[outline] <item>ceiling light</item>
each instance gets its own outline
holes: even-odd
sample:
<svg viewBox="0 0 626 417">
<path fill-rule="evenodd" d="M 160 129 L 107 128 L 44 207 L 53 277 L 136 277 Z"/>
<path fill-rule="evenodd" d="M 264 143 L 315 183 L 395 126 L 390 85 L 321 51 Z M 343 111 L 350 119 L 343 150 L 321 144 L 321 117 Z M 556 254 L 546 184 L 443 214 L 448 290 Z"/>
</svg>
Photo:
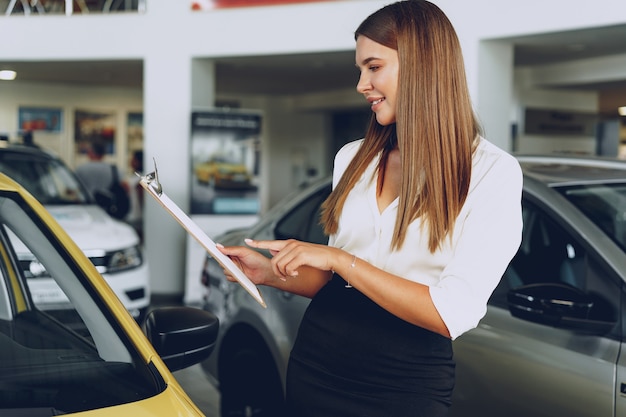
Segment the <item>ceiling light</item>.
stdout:
<svg viewBox="0 0 626 417">
<path fill-rule="evenodd" d="M 0 70 L 0 80 L 14 80 L 16 77 L 16 72 L 11 70 Z"/>
<path fill-rule="evenodd" d="M 618 112 L 620 116 L 626 116 L 626 106 L 622 106 L 618 108 Z"/>
</svg>

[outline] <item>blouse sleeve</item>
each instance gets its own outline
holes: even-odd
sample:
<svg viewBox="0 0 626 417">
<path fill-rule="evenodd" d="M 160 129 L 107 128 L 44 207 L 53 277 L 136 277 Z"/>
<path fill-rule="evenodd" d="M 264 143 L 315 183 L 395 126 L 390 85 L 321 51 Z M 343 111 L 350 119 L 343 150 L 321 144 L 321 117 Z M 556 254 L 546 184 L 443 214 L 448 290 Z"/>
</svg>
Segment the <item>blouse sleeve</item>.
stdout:
<svg viewBox="0 0 626 417">
<path fill-rule="evenodd" d="M 522 228 L 521 195 L 523 178 L 519 164 L 510 154 L 502 153 L 487 167 L 482 167 L 475 182 L 462 211 L 463 217 L 457 220 L 454 232 L 456 239 L 451 260 L 442 272 L 438 284 L 430 287 L 430 295 L 440 315 L 447 327 L 452 339 L 477 326 L 480 319 L 485 315 L 487 302 L 521 243 Z"/>
<path fill-rule="evenodd" d="M 359 139 L 346 144 L 339 150 L 335 156 L 333 170 L 333 175 L 332 184 L 333 190 L 341 178 L 347 167 L 354 157 L 363 142 L 363 139 Z"/>
<path fill-rule="evenodd" d="M 334 189 L 353 158 L 363 142 L 363 139 L 359 139 L 346 144 L 336 153 L 334 161 L 332 183 L 332 188 Z M 335 246 L 335 235 L 330 235 L 328 245 L 331 246 Z"/>
</svg>

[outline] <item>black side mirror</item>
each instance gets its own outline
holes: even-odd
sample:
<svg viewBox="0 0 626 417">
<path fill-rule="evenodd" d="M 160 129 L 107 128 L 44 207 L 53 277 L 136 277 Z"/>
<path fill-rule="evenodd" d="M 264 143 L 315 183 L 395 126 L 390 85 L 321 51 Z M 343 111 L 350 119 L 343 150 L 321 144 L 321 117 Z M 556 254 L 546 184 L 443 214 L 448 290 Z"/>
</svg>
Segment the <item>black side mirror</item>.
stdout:
<svg viewBox="0 0 626 417">
<path fill-rule="evenodd" d="M 198 363 L 208 358 L 215 345 L 219 327 L 219 320 L 213 313 L 200 309 L 188 307 L 165 307 L 151 311 L 147 316 L 142 326 L 143 331 L 157 352 L 171 371 L 180 370 Z"/>
<path fill-rule="evenodd" d="M 583 333 L 598 334 L 605 334 L 615 326 L 616 322 L 615 314 L 608 302 L 597 296 L 588 294 L 570 285 L 555 283 L 543 283 L 523 286 L 509 291 L 507 298 L 510 312 L 514 317 L 541 324 L 572 330 Z"/>
</svg>

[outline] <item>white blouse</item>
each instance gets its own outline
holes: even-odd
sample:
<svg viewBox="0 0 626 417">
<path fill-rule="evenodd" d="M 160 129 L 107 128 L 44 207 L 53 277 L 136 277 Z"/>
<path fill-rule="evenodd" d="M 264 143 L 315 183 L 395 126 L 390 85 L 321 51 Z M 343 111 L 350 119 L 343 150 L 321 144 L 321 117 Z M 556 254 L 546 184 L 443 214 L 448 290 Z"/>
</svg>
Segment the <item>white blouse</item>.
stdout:
<svg viewBox="0 0 626 417">
<path fill-rule="evenodd" d="M 434 253 L 429 252 L 427 228 L 420 230 L 420 219 L 415 220 L 409 227 L 404 244 L 400 250 L 391 251 L 391 241 L 396 219 L 398 198 L 381 213 L 378 208 L 376 198 L 376 169 L 379 160 L 373 161 L 348 196 L 339 219 L 338 230 L 329 240 L 329 245 L 340 248 L 388 272 L 429 286 L 431 298 L 453 339 L 476 326 L 485 313 L 488 300 L 521 242 L 522 223 L 521 206 L 522 175 L 518 160 L 481 137 L 473 158 L 469 193 L 455 224 L 452 240 L 446 239 L 439 250 Z M 345 145 L 336 155 L 333 176 L 333 188 L 364 141 L 360 139 Z"/>
</svg>

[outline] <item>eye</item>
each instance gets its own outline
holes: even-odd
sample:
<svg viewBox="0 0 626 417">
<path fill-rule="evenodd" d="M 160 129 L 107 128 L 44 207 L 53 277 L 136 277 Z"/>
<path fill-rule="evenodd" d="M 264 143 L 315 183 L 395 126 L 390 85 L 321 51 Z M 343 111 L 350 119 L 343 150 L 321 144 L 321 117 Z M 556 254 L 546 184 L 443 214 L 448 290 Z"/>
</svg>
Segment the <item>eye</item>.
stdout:
<svg viewBox="0 0 626 417">
<path fill-rule="evenodd" d="M 380 66 L 378 65 L 372 65 L 367 68 L 371 71 L 374 72 L 376 72 L 379 68 L 380 70 Z"/>
</svg>

